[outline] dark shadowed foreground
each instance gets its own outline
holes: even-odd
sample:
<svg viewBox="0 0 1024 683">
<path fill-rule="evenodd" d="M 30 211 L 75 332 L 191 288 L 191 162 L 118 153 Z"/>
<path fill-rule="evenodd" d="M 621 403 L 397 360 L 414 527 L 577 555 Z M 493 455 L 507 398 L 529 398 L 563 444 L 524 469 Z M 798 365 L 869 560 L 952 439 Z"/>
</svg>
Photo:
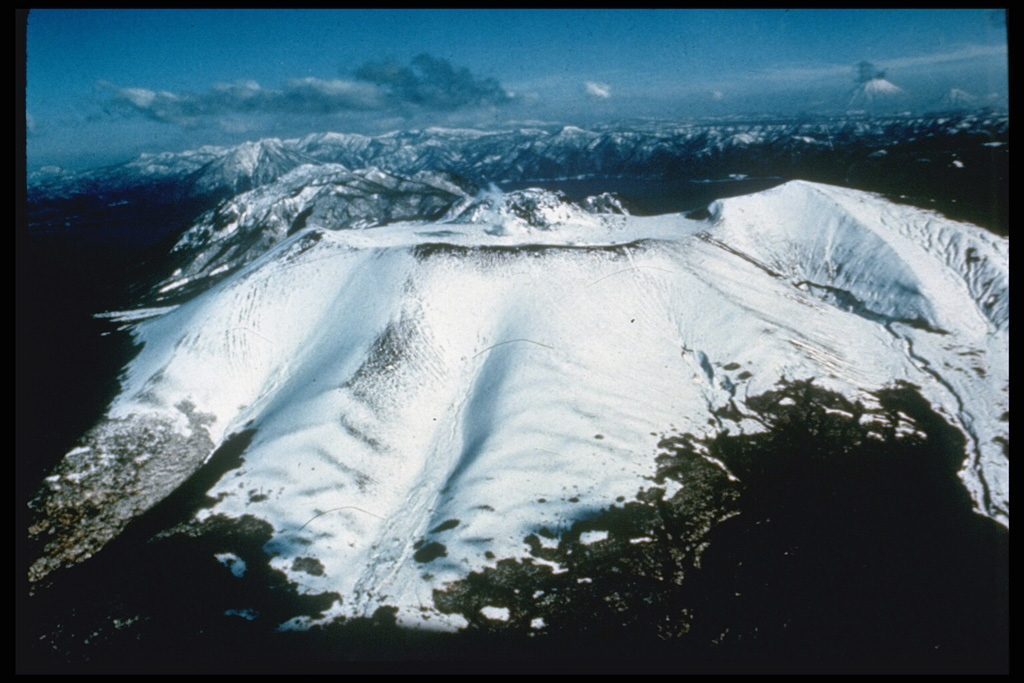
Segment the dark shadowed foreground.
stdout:
<svg viewBox="0 0 1024 683">
<path fill-rule="evenodd" d="M 238 434 L 171 497 L 129 526 L 124 534 L 90 561 L 51 576 L 26 603 L 17 646 L 21 671 L 327 671 L 345 673 L 373 662 L 420 671 L 464 667 L 576 670 L 727 671 L 1008 672 L 1008 530 L 971 512 L 971 502 L 956 474 L 963 460 L 963 437 L 932 410 L 911 385 L 899 385 L 877 394 L 881 408 L 873 412 L 808 382 L 792 382 L 747 401 L 767 432 L 702 439 L 677 434 L 664 437 L 652 485 L 558 534 L 545 529 L 524 539 L 535 559 L 494 559 L 493 566 L 434 593 L 435 605 L 444 612 L 461 614 L 470 625 L 458 635 L 405 630 L 395 624 L 394 612 L 383 607 L 371 618 L 354 619 L 307 631 L 279 630 L 283 621 L 299 612 L 316 616 L 338 595 L 302 595 L 271 567 L 263 547 L 273 530 L 253 519 L 190 521 L 197 510 L 214 502 L 203 494 L 240 456 L 253 434 Z"/>
</svg>

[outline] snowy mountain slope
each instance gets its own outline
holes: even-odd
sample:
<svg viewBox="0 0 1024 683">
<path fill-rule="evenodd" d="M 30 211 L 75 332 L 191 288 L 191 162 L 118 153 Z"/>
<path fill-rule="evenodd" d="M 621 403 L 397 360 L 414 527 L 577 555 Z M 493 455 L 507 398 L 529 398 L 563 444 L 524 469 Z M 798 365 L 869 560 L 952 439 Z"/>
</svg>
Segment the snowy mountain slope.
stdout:
<svg viewBox="0 0 1024 683">
<path fill-rule="evenodd" d="M 232 195 L 270 183 L 294 168 L 315 160 L 278 139 L 273 138 L 252 142 L 247 142 L 229 149 L 191 174 L 187 179 L 196 194 L 213 194 L 226 192 Z"/>
<path fill-rule="evenodd" d="M 715 224 L 714 238 L 737 250 L 755 253 L 767 266 L 789 280 L 850 295 L 867 313 L 881 318 L 921 324 L 926 327 L 973 329 L 979 337 L 997 329 L 1008 329 L 1008 273 L 1003 266 L 1008 260 L 1008 242 L 971 226 L 943 220 L 933 213 L 908 211 L 860 193 L 795 182 L 782 188 L 716 203 L 711 210 Z M 950 291 L 962 290 L 976 305 L 965 309 L 960 298 L 948 296 Z M 784 203 L 776 199 L 779 193 L 786 196 Z M 935 261 L 947 267 L 936 270 Z"/>
<path fill-rule="evenodd" d="M 172 275 L 160 284 L 159 293 L 177 292 L 180 288 L 239 267 L 251 261 L 285 237 L 307 226 L 316 226 L 330 229 L 365 228 L 402 220 L 435 219 L 469 201 L 478 188 L 450 174 L 424 171 L 405 179 L 374 168 L 353 171 L 336 164 L 305 164 L 286 173 L 273 182 L 240 194 L 200 216 L 193 226 L 183 233 L 170 253 L 179 265 Z"/>
<path fill-rule="evenodd" d="M 762 429 L 754 419 L 725 420 L 714 412 L 771 388 L 782 378 L 807 379 L 870 404 L 869 393 L 899 380 L 910 382 L 969 440 L 962 477 L 979 511 L 1008 525 L 1008 365 L 1008 242 L 974 227 L 855 191 L 795 181 L 764 193 L 717 202 L 706 220 L 585 213 L 541 192 L 468 207 L 441 223 L 394 223 L 369 230 L 327 230 L 311 222 L 281 239 L 204 293 L 132 329 L 143 350 L 127 367 L 120 392 L 105 417 L 53 473 L 35 501 L 34 533 L 47 547 L 30 571 L 33 580 L 90 556 L 199 466 L 229 435 L 251 430 L 243 461 L 208 492 L 216 501 L 200 517 L 252 515 L 273 525 L 272 564 L 311 592 L 337 591 L 344 599 L 327 615 L 372 613 L 379 604 L 397 605 L 406 622 L 459 623 L 432 610 L 432 590 L 500 558 L 524 555 L 523 538 L 541 527 L 560 529 L 623 496 L 632 496 L 651 473 L 659 435 L 670 429 L 697 434 Z"/>
</svg>

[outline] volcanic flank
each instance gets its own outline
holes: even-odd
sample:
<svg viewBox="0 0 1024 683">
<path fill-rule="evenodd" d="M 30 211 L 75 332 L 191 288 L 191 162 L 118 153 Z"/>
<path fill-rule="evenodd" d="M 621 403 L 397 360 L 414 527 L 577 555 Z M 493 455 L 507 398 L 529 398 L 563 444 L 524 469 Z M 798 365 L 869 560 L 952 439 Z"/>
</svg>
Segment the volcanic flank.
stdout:
<svg viewBox="0 0 1024 683">
<path fill-rule="evenodd" d="M 650 483 L 659 443 L 667 431 L 703 436 L 761 433 L 766 427 L 746 402 L 785 381 L 808 381 L 871 410 L 879 407 L 878 391 L 913 385 L 934 411 L 963 437 L 961 478 L 979 514 L 1009 524 L 1008 415 L 1008 241 L 973 226 L 854 190 L 796 181 L 756 194 L 717 201 L 699 215 L 630 216 L 610 198 L 581 207 L 550 191 L 482 192 L 453 178 L 429 174 L 402 180 L 380 172 L 301 166 L 205 215 L 175 246 L 176 269 L 148 298 L 163 307 L 119 314 L 142 349 L 124 370 L 120 391 L 104 417 L 61 462 L 34 499 L 33 533 L 44 549 L 28 571 L 33 581 L 88 558 L 198 470 L 217 448 L 245 433 L 240 458 L 211 485 L 192 525 L 243 519 L 268 524 L 270 565 L 310 593 L 340 596 L 318 621 L 373 615 L 381 606 L 395 606 L 401 623 L 462 627 L 463 617 L 436 609 L 433 592 L 493 565 L 492 558 L 522 558 L 530 551 L 522 540 L 541 529 L 565 530 Z M 353 214 L 340 215 L 340 196 L 355 189 L 388 203 L 389 218 L 366 230 Z M 169 296 L 196 281 L 204 284 L 179 302 Z M 309 616 L 293 615 L 292 628 L 313 624 Z"/>
</svg>

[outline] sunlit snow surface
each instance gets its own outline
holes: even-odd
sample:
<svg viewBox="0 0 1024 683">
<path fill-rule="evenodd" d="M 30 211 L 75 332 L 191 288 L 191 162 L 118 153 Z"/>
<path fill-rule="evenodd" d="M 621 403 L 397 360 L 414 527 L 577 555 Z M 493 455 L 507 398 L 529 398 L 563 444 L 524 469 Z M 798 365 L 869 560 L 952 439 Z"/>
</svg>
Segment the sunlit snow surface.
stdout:
<svg viewBox="0 0 1024 683">
<path fill-rule="evenodd" d="M 371 614 L 378 605 L 397 605 L 403 622 L 456 627 L 462 620 L 433 611 L 432 591 L 495 560 L 528 553 L 523 538 L 543 526 L 556 531 L 649 485 L 659 438 L 668 432 L 757 431 L 756 421 L 719 422 L 712 410 L 770 389 L 782 378 L 806 379 L 870 403 L 867 392 L 908 380 L 967 436 L 968 457 L 961 475 L 979 511 L 1009 525 L 1009 466 L 998 438 L 1008 440 L 1008 241 L 962 223 L 851 190 L 794 181 L 764 193 L 715 202 L 709 219 L 559 213 L 545 229 L 486 211 L 469 223 L 402 223 L 366 230 L 329 231 L 312 226 L 286 239 L 203 294 L 132 329 L 143 350 L 129 365 L 108 420 L 147 414 L 190 428 L 181 404 L 212 417 L 205 426 L 214 445 L 245 429 L 256 430 L 240 467 L 226 473 L 208 494 L 218 501 L 199 515 L 254 516 L 273 524 L 272 564 L 310 592 L 336 591 L 344 597 L 326 616 Z M 423 563 L 413 557 L 423 541 L 443 544 L 445 554 Z M 294 569 L 298 557 L 320 560 L 321 576 Z"/>
</svg>

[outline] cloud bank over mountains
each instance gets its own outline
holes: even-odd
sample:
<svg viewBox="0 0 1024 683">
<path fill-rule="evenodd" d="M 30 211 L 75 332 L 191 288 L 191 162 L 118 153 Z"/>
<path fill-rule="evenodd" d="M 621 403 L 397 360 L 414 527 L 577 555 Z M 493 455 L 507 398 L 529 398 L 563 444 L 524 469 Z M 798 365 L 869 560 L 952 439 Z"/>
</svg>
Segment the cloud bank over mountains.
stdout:
<svg viewBox="0 0 1024 683">
<path fill-rule="evenodd" d="M 508 120 L 532 116 L 554 120 L 564 113 L 565 104 L 557 101 L 564 85 L 545 84 L 539 93 L 532 87 L 506 88 L 497 78 L 481 76 L 442 57 L 421 53 L 403 65 L 394 60 L 367 61 L 338 78 L 300 77 L 286 79 L 279 88 L 266 87 L 253 78 L 215 84 L 204 91 L 159 90 L 100 81 L 95 88 L 102 119 L 113 120 L 133 118 L 190 128 L 211 127 L 227 131 L 254 131 L 258 117 L 336 117 L 341 117 L 358 129 L 377 124 L 398 125 L 478 125 L 503 113 Z M 882 66 L 866 60 L 853 65 L 789 66 L 758 68 L 730 79 L 665 87 L 651 84 L 655 95 L 644 94 L 642 84 L 592 79 L 582 80 L 582 91 L 587 102 L 619 102 L 613 110 L 602 106 L 601 114 L 635 116 L 630 103 L 649 100 L 688 115 L 699 115 L 695 103 L 722 102 L 727 91 L 753 109 L 773 110 L 788 103 L 799 109 L 848 106 L 851 90 L 847 84 L 886 83 L 892 70 L 909 83 L 899 88 L 911 100 L 923 70 L 933 73 L 974 59 L 1005 56 L 1006 47 L 962 48 L 949 53 L 889 60 Z M 936 100 L 937 94 L 927 96 L 928 103 Z M 667 115 L 659 109 L 650 115 Z"/>
<path fill-rule="evenodd" d="M 445 112 L 484 107 L 506 106 L 517 99 L 494 78 L 479 78 L 467 68 L 454 66 L 449 60 L 423 53 L 413 58 L 407 67 L 393 61 L 367 62 L 356 69 L 352 78 L 325 79 L 313 77 L 294 78 L 286 81 L 280 89 L 264 88 L 255 79 L 216 84 L 205 92 L 172 92 L 120 86 L 103 81 L 98 85 L 104 113 L 115 116 L 140 116 L 154 121 L 185 126 L 200 125 L 222 115 L 265 114 L 327 115 L 349 112 L 381 112 L 409 117 L 423 111 Z"/>
</svg>

